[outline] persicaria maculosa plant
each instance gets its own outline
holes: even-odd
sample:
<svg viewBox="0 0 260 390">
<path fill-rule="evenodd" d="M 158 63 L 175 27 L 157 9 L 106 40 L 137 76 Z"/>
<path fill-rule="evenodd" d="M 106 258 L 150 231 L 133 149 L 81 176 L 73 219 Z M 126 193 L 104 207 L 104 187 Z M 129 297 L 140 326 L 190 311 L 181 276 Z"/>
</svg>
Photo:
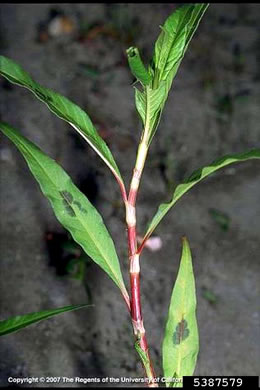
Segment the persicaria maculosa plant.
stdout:
<svg viewBox="0 0 260 390">
<path fill-rule="evenodd" d="M 260 148 L 240 154 L 225 156 L 194 172 L 181 184 L 176 187 L 169 203 L 161 204 L 151 221 L 139 246 L 137 241 L 136 220 L 136 202 L 141 178 L 150 145 L 157 130 L 166 100 L 181 61 L 206 9 L 209 4 L 195 4 L 180 7 L 165 21 L 154 47 L 154 53 L 149 65 L 145 67 L 137 47 L 130 47 L 126 53 L 130 69 L 136 80 L 135 87 L 135 103 L 143 128 L 129 190 L 127 190 L 119 169 L 107 145 L 99 135 L 86 112 L 63 96 L 38 84 L 17 63 L 6 57 L 0 55 L 0 74 L 9 81 L 26 88 L 45 104 L 57 116 L 70 124 L 89 144 L 111 170 L 119 186 L 125 208 L 129 255 L 129 264 L 130 288 L 126 289 L 114 243 L 99 213 L 74 184 L 64 170 L 34 144 L 5 122 L 0 122 L 0 129 L 17 147 L 25 159 L 33 175 L 38 182 L 43 193 L 49 200 L 57 218 L 91 259 L 103 269 L 120 289 L 132 322 L 135 348 L 141 360 L 148 386 L 158 388 L 158 383 L 151 359 L 142 315 L 140 289 L 140 256 L 145 245 L 158 225 L 166 214 L 187 191 L 212 173 L 232 163 L 260 158 Z M 176 379 L 193 375 L 199 348 L 199 339 L 196 318 L 196 296 L 191 254 L 187 239 L 184 236 L 181 260 L 178 275 L 173 289 L 162 348 L 162 357 L 163 375 L 167 379 L 166 386 L 181 386 L 180 382 L 175 383 Z M 88 306 L 84 305 L 69 306 L 20 316 L 0 321 L 0 334 L 4 335 L 16 331 L 33 323 L 66 311 L 73 310 Z"/>
</svg>

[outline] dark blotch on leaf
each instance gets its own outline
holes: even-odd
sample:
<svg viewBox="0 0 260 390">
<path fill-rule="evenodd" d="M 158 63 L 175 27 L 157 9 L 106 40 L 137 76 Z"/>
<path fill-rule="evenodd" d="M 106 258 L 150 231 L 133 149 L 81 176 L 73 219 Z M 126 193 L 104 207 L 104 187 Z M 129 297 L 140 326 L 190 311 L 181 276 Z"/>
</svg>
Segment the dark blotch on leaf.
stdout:
<svg viewBox="0 0 260 390">
<path fill-rule="evenodd" d="M 79 208 L 80 211 L 82 207 L 81 206 L 80 202 L 76 201 L 73 202 L 74 204 L 75 205 Z"/>
<path fill-rule="evenodd" d="M 74 201 L 73 204 L 77 206 L 82 213 L 83 211 L 83 213 L 87 214 L 87 210 L 81 206 L 80 202 L 76 201 Z"/>
<path fill-rule="evenodd" d="M 176 345 L 178 345 L 183 341 L 188 338 L 190 332 L 188 328 L 188 324 L 186 320 L 182 319 L 182 321 L 178 323 L 178 324 L 173 335 L 173 343 Z"/>
<path fill-rule="evenodd" d="M 68 215 L 73 216 L 71 217 L 75 217 L 76 215 L 74 211 L 70 205 L 69 205 L 65 199 L 63 200 L 63 204 Z"/>
<path fill-rule="evenodd" d="M 85 214 L 87 214 L 88 213 L 86 209 L 82 207 L 81 208 L 81 212 Z"/>
<path fill-rule="evenodd" d="M 71 204 L 73 201 L 73 197 L 71 193 L 65 190 L 64 191 L 60 191 L 61 196 L 63 197 L 66 202 L 67 200 L 67 203 Z"/>
</svg>

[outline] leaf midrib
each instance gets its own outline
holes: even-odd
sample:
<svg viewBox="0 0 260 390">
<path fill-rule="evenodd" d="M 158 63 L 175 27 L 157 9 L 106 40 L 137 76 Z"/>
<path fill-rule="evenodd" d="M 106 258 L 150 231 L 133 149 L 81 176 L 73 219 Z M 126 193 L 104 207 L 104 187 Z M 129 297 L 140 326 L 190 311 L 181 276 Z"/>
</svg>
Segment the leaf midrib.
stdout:
<svg viewBox="0 0 260 390">
<path fill-rule="evenodd" d="M 184 259 L 185 268 L 181 275 L 180 279 L 181 281 L 184 280 L 184 286 L 181 290 L 181 308 L 182 308 L 185 300 L 185 292 L 187 284 L 187 277 L 183 278 L 183 274 L 184 272 L 186 276 L 187 270 L 187 261 L 185 257 L 185 254 L 187 257 L 187 252 L 186 243 L 184 243 L 183 257 Z M 182 357 L 183 347 L 183 341 L 181 341 L 179 347 L 181 348 L 177 348 L 178 361 L 177 370 L 178 370 L 177 373 L 178 377 L 180 374 L 180 369 Z M 182 309 L 180 310 L 182 313 Z M 181 261 L 182 263 L 182 260 Z M 181 319 L 180 320 L 181 322 Z"/>
</svg>

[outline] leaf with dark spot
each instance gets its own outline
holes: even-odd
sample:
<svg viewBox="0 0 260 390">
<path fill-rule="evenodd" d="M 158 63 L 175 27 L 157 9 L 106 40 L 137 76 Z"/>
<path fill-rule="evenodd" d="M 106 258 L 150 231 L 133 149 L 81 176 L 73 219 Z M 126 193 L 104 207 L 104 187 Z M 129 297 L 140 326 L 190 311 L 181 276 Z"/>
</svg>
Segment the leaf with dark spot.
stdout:
<svg viewBox="0 0 260 390">
<path fill-rule="evenodd" d="M 77 206 L 82 213 L 83 211 L 83 213 L 87 214 L 87 210 L 81 206 L 80 202 L 76 201 L 74 201 L 73 204 Z"/>
<path fill-rule="evenodd" d="M 197 356 L 199 348 L 199 338 L 196 317 L 196 300 L 195 283 L 193 271 L 191 253 L 187 239 L 183 237 L 183 246 L 180 265 L 176 281 L 173 289 L 170 303 L 168 316 L 163 343 L 162 353 L 163 357 L 163 373 L 166 378 L 173 378 L 173 374 L 176 373 L 176 377 L 189 376 L 193 375 L 196 364 Z M 175 387 L 174 381 L 166 383 L 166 387 Z"/>
<path fill-rule="evenodd" d="M 63 200 L 63 204 L 68 215 L 73 216 L 71 217 L 75 217 L 76 215 L 73 209 L 67 202 L 64 198 Z"/>
<path fill-rule="evenodd" d="M 81 207 L 80 211 L 85 214 L 87 214 L 87 210 L 85 208 Z"/>
<path fill-rule="evenodd" d="M 173 342 L 176 346 L 176 344 L 180 344 L 183 341 L 188 338 L 190 332 L 188 328 L 188 324 L 186 320 L 182 319 L 182 320 L 183 321 L 179 322 L 173 335 Z"/>
<path fill-rule="evenodd" d="M 58 165 L 55 161 L 42 152 L 39 148 L 6 123 L 0 122 L 0 131 L 8 137 L 17 147 L 24 157 L 33 175 L 38 182 L 43 193 L 49 200 L 57 218 L 64 227 L 69 231 L 73 238 L 82 248 L 86 254 L 90 257 L 107 273 L 120 289 L 123 295 L 128 299 L 128 293 L 126 290 L 120 268 L 118 257 L 116 253 L 113 241 L 107 230 L 101 216 L 88 199 L 74 184 L 62 167 Z M 80 203 L 81 211 L 77 210 Z M 82 211 L 87 212 L 87 214 L 83 214 Z M 78 201 L 78 206 L 74 203 Z"/>
<path fill-rule="evenodd" d="M 67 191 L 63 190 L 65 191 L 60 191 L 61 196 L 65 199 L 64 200 L 70 204 L 73 202 L 73 197 L 71 193 Z"/>
<path fill-rule="evenodd" d="M 81 206 L 80 202 L 76 201 L 73 202 L 74 204 L 75 205 L 79 208 L 80 211 L 82 207 Z"/>
</svg>

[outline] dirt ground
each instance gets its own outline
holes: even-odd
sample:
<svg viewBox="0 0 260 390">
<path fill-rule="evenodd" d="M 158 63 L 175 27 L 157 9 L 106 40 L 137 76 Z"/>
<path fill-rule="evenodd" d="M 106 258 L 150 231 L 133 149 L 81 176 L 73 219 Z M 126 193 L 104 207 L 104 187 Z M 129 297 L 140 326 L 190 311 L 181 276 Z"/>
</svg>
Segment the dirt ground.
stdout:
<svg viewBox="0 0 260 390">
<path fill-rule="evenodd" d="M 0 318 L 88 301 L 90 290 L 94 307 L 61 315 L 0 339 L 0 386 L 8 386 L 8 377 L 133 377 L 141 377 L 143 372 L 133 347 L 132 331 L 128 315 L 118 290 L 104 272 L 93 263 L 89 264 L 83 282 L 59 271 L 57 257 L 51 265 L 46 233 L 65 233 L 19 153 L 4 136 L 0 136 L 1 183 L 0 204 L 1 226 Z M 161 360 L 161 345 L 171 291 L 177 273 L 181 249 L 181 236 L 187 235 L 192 249 L 197 290 L 200 349 L 195 375 L 259 375 L 259 335 L 260 173 L 260 164 L 257 160 L 230 166 L 197 186 L 178 203 L 156 230 L 163 243 L 161 250 L 156 252 L 144 251 L 141 259 L 143 311 L 148 340 L 157 375 L 162 375 Z M 141 129 L 134 103 L 133 79 L 127 66 L 125 51 L 130 45 L 138 45 L 146 62 L 152 57 L 153 44 L 159 32 L 159 26 L 178 4 L 2 4 L 0 10 L 0 53 L 20 63 L 38 82 L 65 95 L 88 112 L 98 130 L 110 147 L 125 180 L 129 182 Z M 160 203 L 169 200 L 172 187 L 194 170 L 225 154 L 241 152 L 260 146 L 259 74 L 260 44 L 259 38 L 260 4 L 211 4 L 194 37 L 176 78 L 157 134 L 151 147 L 138 199 L 138 230 L 141 235 Z M 108 169 L 84 141 L 79 138 L 68 125 L 56 117 L 28 91 L 0 80 L 0 118 L 16 127 L 52 157 L 56 159 L 88 196 L 102 214 L 116 246 L 127 285 L 127 253 L 123 207 L 117 185 Z M 83 383 L 60 383 L 53 386 L 90 386 Z M 220 225 L 218 216 L 223 214 L 229 226 Z M 54 385 L 41 382 L 41 386 L 50 387 Z"/>
</svg>

